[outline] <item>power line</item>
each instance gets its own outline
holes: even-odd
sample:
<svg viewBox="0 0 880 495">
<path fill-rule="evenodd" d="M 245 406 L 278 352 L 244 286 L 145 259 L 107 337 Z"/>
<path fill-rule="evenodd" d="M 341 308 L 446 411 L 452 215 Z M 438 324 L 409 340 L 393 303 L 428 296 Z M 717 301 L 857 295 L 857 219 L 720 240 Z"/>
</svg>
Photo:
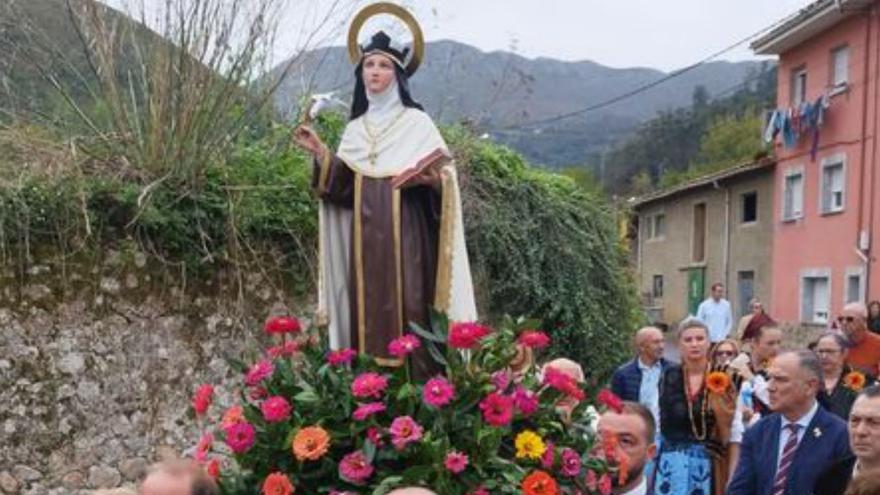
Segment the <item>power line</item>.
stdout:
<svg viewBox="0 0 880 495">
<path fill-rule="evenodd" d="M 501 129 L 509 129 L 524 128 L 556 122 L 597 110 L 606 107 L 644 92 L 665 82 L 682 75 L 698 67 L 703 65 L 753 39 L 788 21 L 787 17 L 750 35 L 692 64 L 668 74 L 657 80 L 638 87 L 632 90 L 599 103 L 580 109 L 550 117 L 507 126 Z"/>
</svg>

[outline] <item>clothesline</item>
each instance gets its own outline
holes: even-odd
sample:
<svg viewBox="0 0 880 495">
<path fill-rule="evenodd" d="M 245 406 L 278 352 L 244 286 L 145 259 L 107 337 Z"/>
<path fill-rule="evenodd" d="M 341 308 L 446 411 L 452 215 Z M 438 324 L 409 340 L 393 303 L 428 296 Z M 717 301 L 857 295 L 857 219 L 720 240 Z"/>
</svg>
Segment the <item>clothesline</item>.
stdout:
<svg viewBox="0 0 880 495">
<path fill-rule="evenodd" d="M 766 123 L 763 138 L 765 142 L 769 144 L 775 140 L 776 136 L 781 134 L 781 139 L 784 146 L 789 149 L 794 148 L 802 138 L 810 137 L 812 140 L 810 152 L 811 160 L 815 161 L 819 143 L 820 129 L 824 125 L 826 111 L 830 105 L 830 99 L 827 92 L 817 98 L 814 102 L 804 101 L 794 107 L 773 109 L 767 112 Z"/>
</svg>

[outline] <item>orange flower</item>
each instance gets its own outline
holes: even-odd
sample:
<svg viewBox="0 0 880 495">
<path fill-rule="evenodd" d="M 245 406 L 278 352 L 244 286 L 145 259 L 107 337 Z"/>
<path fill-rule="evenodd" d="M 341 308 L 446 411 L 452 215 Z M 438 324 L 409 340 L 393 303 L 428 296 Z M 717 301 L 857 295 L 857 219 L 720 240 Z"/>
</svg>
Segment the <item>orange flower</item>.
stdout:
<svg viewBox="0 0 880 495">
<path fill-rule="evenodd" d="M 299 461 L 308 460 L 316 460 L 322 457 L 329 450 L 330 438 L 328 432 L 319 426 L 314 426 L 301 429 L 294 437 L 292 445 L 294 455 Z"/>
<path fill-rule="evenodd" d="M 286 475 L 279 472 L 275 472 L 266 477 L 262 486 L 262 495 L 292 495 L 294 492 L 294 487 Z"/>
<path fill-rule="evenodd" d="M 866 383 L 866 378 L 864 374 L 858 371 L 850 371 L 843 379 L 845 386 L 857 392 L 861 391 L 864 387 Z"/>
<path fill-rule="evenodd" d="M 727 373 L 720 371 L 709 373 L 706 379 L 706 386 L 710 392 L 717 394 L 724 394 L 730 385 L 730 380 Z"/>
<path fill-rule="evenodd" d="M 238 405 L 232 405 L 224 414 L 221 423 L 223 428 L 226 429 L 236 424 L 241 423 L 245 421 L 244 412 L 242 406 Z"/>
<path fill-rule="evenodd" d="M 558 486 L 555 479 L 547 473 L 540 470 L 536 470 L 524 478 L 522 484 L 523 495 L 557 495 L 558 491 Z"/>
</svg>

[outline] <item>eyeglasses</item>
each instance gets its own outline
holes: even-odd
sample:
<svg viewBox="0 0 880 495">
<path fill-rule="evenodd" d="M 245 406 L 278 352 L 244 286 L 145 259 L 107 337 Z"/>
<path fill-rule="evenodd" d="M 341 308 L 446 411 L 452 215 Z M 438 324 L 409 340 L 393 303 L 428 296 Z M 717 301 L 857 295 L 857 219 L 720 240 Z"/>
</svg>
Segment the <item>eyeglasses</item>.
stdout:
<svg viewBox="0 0 880 495">
<path fill-rule="evenodd" d="M 838 322 L 842 323 L 846 322 L 847 323 L 852 323 L 855 321 L 855 317 L 851 316 L 840 316 L 837 318 Z"/>
<path fill-rule="evenodd" d="M 842 351 L 834 349 L 818 349 L 814 352 L 818 355 L 833 355 L 838 353 Z"/>
</svg>

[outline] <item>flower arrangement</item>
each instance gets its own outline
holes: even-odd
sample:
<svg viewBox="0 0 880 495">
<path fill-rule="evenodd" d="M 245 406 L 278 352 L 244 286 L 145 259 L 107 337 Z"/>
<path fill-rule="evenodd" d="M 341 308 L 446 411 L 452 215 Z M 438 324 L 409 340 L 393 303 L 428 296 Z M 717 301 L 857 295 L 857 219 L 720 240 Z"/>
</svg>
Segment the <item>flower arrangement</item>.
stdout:
<svg viewBox="0 0 880 495">
<path fill-rule="evenodd" d="M 408 367 L 381 367 L 371 358 L 348 349 L 327 352 L 324 328 L 305 328 L 294 318 L 273 319 L 266 323 L 265 332 L 277 341 L 249 366 L 240 362 L 242 385 L 235 404 L 223 411 L 211 410 L 213 389 L 208 384 L 198 389 L 192 404 L 200 425 L 207 425 L 196 448 L 196 458 L 218 481 L 224 494 L 381 494 L 402 486 L 425 486 L 441 495 L 476 494 L 515 494 L 538 495 L 609 493 L 613 484 L 625 481 L 627 460 L 613 438 L 598 438 L 590 426 L 596 410 L 586 404 L 581 382 L 563 372 L 546 366 L 542 373 L 531 363 L 523 363 L 523 358 L 546 346 L 550 339 L 534 321 L 505 318 L 496 329 L 470 322 L 450 324 L 443 315 L 435 314 L 428 329 L 412 324 L 410 333 L 389 344 L 389 352 L 406 360 L 413 359 L 413 351 L 424 346 L 439 366 L 438 373 L 421 384 L 412 379 Z M 611 408 L 619 408 L 619 400 L 606 390 L 601 393 L 600 402 Z M 566 414 L 560 414 L 560 404 L 566 404 Z"/>
</svg>

